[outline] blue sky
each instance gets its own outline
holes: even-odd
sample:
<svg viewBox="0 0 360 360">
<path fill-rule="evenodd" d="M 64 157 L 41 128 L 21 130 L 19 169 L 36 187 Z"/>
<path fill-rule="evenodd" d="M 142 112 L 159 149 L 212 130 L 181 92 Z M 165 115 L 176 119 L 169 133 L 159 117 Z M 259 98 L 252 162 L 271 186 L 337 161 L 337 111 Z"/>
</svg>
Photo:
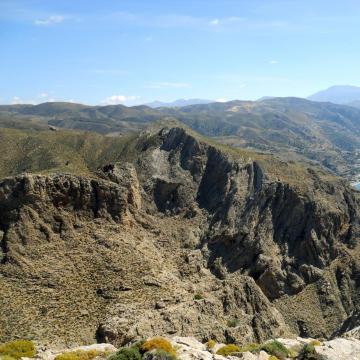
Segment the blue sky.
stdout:
<svg viewBox="0 0 360 360">
<path fill-rule="evenodd" d="M 122 103 L 129 105 L 157 100 L 169 101 L 179 98 L 234 99 L 254 99 L 264 96 L 306 96 L 321 89 L 338 84 L 360 85 L 360 1 L 256 0 L 70 0 L 0 0 L 0 103 L 41 102 L 59 100 L 95 104 Z"/>
</svg>

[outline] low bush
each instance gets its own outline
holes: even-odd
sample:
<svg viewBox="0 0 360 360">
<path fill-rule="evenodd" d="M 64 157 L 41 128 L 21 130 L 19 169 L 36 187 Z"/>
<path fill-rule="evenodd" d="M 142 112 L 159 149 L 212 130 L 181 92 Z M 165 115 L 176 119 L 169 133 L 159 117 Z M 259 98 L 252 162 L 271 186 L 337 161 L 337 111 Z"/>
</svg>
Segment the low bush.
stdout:
<svg viewBox="0 0 360 360">
<path fill-rule="evenodd" d="M 177 360 L 175 356 L 165 351 L 160 349 L 153 352 L 153 351 L 145 353 L 143 357 L 143 360 Z"/>
<path fill-rule="evenodd" d="M 121 348 L 115 353 L 111 355 L 108 359 L 109 360 L 141 360 L 142 358 L 139 348 L 135 346 L 131 346 L 133 347 L 128 347 Z"/>
<path fill-rule="evenodd" d="M 256 352 L 260 351 L 261 347 L 261 345 L 255 343 L 251 343 L 246 345 L 245 345 L 240 348 L 240 352 Z"/>
<path fill-rule="evenodd" d="M 239 324 L 239 320 L 237 319 L 231 319 L 227 321 L 227 326 L 230 327 L 237 327 Z"/>
<path fill-rule="evenodd" d="M 206 346 L 208 350 L 212 350 L 215 346 L 216 345 L 216 341 L 215 341 L 211 339 L 207 341 Z"/>
<path fill-rule="evenodd" d="M 300 352 L 297 358 L 299 360 L 324 360 L 324 357 L 321 355 L 316 353 L 316 350 L 314 345 L 310 343 L 304 346 Z"/>
<path fill-rule="evenodd" d="M 200 300 L 204 299 L 204 296 L 202 294 L 198 293 L 194 295 L 194 300 Z"/>
<path fill-rule="evenodd" d="M 8 355 L 0 355 L 0 360 L 16 360 L 16 359 Z"/>
<path fill-rule="evenodd" d="M 277 340 L 273 340 L 273 341 L 267 343 L 261 346 L 261 350 L 265 351 L 270 355 L 276 356 L 279 360 L 283 360 L 290 356 L 291 355 L 289 350 L 282 344 L 278 341 Z"/>
<path fill-rule="evenodd" d="M 276 356 L 272 355 L 267 359 L 270 360 L 279 360 Z"/>
<path fill-rule="evenodd" d="M 34 344 L 32 341 L 26 340 L 16 340 L 14 341 L 5 343 L 1 345 L 0 346 L 0 356 L 1 356 L 3 360 L 5 356 L 10 357 L 17 360 L 21 358 L 22 357 L 27 357 L 31 358 L 35 357 L 36 353 L 36 349 Z"/>
<path fill-rule="evenodd" d="M 72 351 L 66 352 L 56 356 L 54 360 L 91 360 L 101 355 L 104 355 L 104 353 L 96 350 L 87 350 L 89 351 L 82 350 L 78 350 L 76 351 Z"/>
<path fill-rule="evenodd" d="M 161 337 L 157 337 L 146 341 L 145 342 L 140 348 L 142 352 L 147 352 L 153 350 L 162 350 L 166 352 L 171 355 L 176 356 L 176 350 L 172 345 L 167 339 Z"/>
<path fill-rule="evenodd" d="M 218 350 L 217 350 L 216 354 L 224 356 L 228 356 L 236 352 L 240 352 L 240 348 L 237 345 L 233 344 L 229 344 L 222 347 Z"/>
<path fill-rule="evenodd" d="M 318 340 L 312 340 L 310 343 L 310 345 L 311 345 L 315 346 L 313 347 L 320 346 L 322 345 L 320 341 Z"/>
</svg>

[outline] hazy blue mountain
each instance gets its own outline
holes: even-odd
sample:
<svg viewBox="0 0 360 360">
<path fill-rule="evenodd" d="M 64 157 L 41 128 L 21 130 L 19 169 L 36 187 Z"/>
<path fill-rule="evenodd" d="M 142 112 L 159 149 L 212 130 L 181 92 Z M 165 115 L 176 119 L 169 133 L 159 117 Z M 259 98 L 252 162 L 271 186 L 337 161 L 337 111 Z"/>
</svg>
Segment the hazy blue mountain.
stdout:
<svg viewBox="0 0 360 360">
<path fill-rule="evenodd" d="M 333 86 L 325 90 L 320 91 L 308 97 L 309 100 L 315 101 L 330 102 L 340 104 L 348 104 L 355 101 L 360 101 L 360 87 L 354 86 L 344 85 L 346 86 Z"/>
<path fill-rule="evenodd" d="M 348 106 L 357 107 L 355 108 L 360 108 L 360 98 L 359 100 L 348 102 L 350 103 L 347 103 Z"/>
<path fill-rule="evenodd" d="M 172 102 L 166 102 L 156 101 L 146 104 L 148 106 L 152 108 L 167 107 L 180 107 L 192 105 L 204 104 L 208 104 L 214 102 L 213 100 L 199 99 L 178 99 Z"/>
</svg>

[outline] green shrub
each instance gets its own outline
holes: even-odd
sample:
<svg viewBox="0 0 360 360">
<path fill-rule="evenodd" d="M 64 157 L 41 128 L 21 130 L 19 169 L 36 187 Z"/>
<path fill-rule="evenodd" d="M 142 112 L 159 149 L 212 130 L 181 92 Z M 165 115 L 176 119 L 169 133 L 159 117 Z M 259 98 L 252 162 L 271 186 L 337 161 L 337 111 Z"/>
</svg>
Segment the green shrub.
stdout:
<svg viewBox="0 0 360 360">
<path fill-rule="evenodd" d="M 129 348 L 123 347 L 125 348 L 120 348 L 116 353 L 111 355 L 108 359 L 109 360 L 141 360 L 142 358 L 139 348 L 138 348 L 134 346 L 132 347 L 127 347 Z"/>
<path fill-rule="evenodd" d="M 204 299 L 204 296 L 203 295 L 198 293 L 199 294 L 195 294 L 194 296 L 194 300 L 200 300 Z"/>
<path fill-rule="evenodd" d="M 176 356 L 176 350 L 168 340 L 164 338 L 160 337 L 157 337 L 146 341 L 141 347 L 141 351 L 143 352 L 147 352 L 153 350 L 162 350 L 166 352 L 171 355 Z"/>
<path fill-rule="evenodd" d="M 311 345 L 315 346 L 313 347 L 320 346 L 322 345 L 320 341 L 318 340 L 312 340 L 310 343 L 310 345 Z"/>
<path fill-rule="evenodd" d="M 227 321 L 227 326 L 230 327 L 237 327 L 239 324 L 239 320 L 237 319 L 232 319 Z"/>
<path fill-rule="evenodd" d="M 86 350 L 88 351 L 80 350 L 76 350 L 78 351 L 74 351 L 66 352 L 56 356 L 54 360 L 90 360 L 94 359 L 94 358 L 104 354 L 105 353 L 95 350 Z"/>
<path fill-rule="evenodd" d="M 255 343 L 251 343 L 246 345 L 245 345 L 240 348 L 240 352 L 256 352 L 260 351 L 261 347 L 261 345 Z"/>
<path fill-rule="evenodd" d="M 165 351 L 160 349 L 153 352 L 153 351 L 145 353 L 144 357 L 143 355 L 143 360 L 177 360 L 176 356 Z"/>
<path fill-rule="evenodd" d="M 279 360 L 282 360 L 291 355 L 289 350 L 277 340 L 273 340 L 273 341 L 267 343 L 261 346 L 261 350 L 265 351 L 270 355 L 276 356 Z"/>
<path fill-rule="evenodd" d="M 240 352 L 240 348 L 237 345 L 233 344 L 229 344 L 227 345 L 226 345 L 217 350 L 216 354 L 224 356 L 228 356 L 236 352 Z"/>
<path fill-rule="evenodd" d="M 36 349 L 34 344 L 32 341 L 26 340 L 16 340 L 14 341 L 5 343 L 1 345 L 0 346 L 0 355 L 3 359 L 5 356 L 10 357 L 15 359 L 19 359 L 22 357 L 27 357 L 31 358 L 35 357 L 36 353 Z"/>
<path fill-rule="evenodd" d="M 0 355 L 0 360 L 16 360 L 16 359 L 8 355 Z"/>
<path fill-rule="evenodd" d="M 206 346 L 208 350 L 212 350 L 215 346 L 216 345 L 216 341 L 215 341 L 211 339 L 209 339 L 206 344 Z"/>
<path fill-rule="evenodd" d="M 304 346 L 300 352 L 297 358 L 299 360 L 324 360 L 324 357 L 321 355 L 316 353 L 316 350 L 314 345 L 310 343 Z"/>
<path fill-rule="evenodd" d="M 267 359 L 270 360 L 279 360 L 278 357 L 277 357 L 273 355 L 272 355 Z"/>
</svg>

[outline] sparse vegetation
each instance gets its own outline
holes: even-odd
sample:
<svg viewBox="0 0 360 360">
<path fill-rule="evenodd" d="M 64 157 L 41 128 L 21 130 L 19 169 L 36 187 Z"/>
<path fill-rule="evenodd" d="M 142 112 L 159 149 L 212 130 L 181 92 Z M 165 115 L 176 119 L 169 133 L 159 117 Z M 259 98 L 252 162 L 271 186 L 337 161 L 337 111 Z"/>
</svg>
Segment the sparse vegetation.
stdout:
<svg viewBox="0 0 360 360">
<path fill-rule="evenodd" d="M 194 300 L 200 300 L 204 299 L 204 296 L 200 293 L 198 293 L 194 295 Z"/>
<path fill-rule="evenodd" d="M 16 359 L 8 355 L 0 355 L 0 360 L 14 360 Z"/>
<path fill-rule="evenodd" d="M 216 341 L 211 339 L 209 339 L 206 344 L 206 346 L 208 350 L 212 350 L 215 346 L 216 345 Z"/>
<path fill-rule="evenodd" d="M 96 350 L 91 350 L 85 351 L 81 350 L 77 350 L 77 351 L 66 352 L 56 356 L 54 360 L 91 360 L 101 355 L 105 354 Z"/>
<path fill-rule="evenodd" d="M 109 360 L 141 360 L 142 358 L 141 354 L 138 347 L 134 346 L 132 347 L 130 347 L 126 348 L 126 347 L 119 349 L 116 353 L 111 355 L 108 359 Z"/>
<path fill-rule="evenodd" d="M 237 319 L 231 319 L 227 321 L 227 326 L 230 327 L 237 327 L 239 324 L 239 320 Z"/>
<path fill-rule="evenodd" d="M 240 352 L 240 348 L 237 345 L 233 344 L 229 344 L 220 348 L 216 353 L 216 354 L 224 356 L 228 356 L 236 352 Z"/>
<path fill-rule="evenodd" d="M 324 357 L 321 355 L 316 353 L 315 345 L 314 345 L 310 343 L 304 346 L 300 352 L 297 358 L 297 360 L 324 360 Z"/>
<path fill-rule="evenodd" d="M 268 360 L 279 360 L 278 357 L 277 357 L 273 355 L 271 355 Z"/>
<path fill-rule="evenodd" d="M 4 360 L 19 359 L 23 357 L 33 358 L 36 354 L 36 350 L 35 346 L 33 342 L 28 340 L 16 340 L 14 341 L 5 343 L 1 345 L 0 346 L 0 357 Z"/>
<path fill-rule="evenodd" d="M 261 349 L 261 345 L 255 343 L 251 343 L 246 345 L 245 345 L 240 348 L 240 352 L 248 352 L 246 351 L 253 352 L 257 352 Z"/>
<path fill-rule="evenodd" d="M 146 352 L 153 350 L 162 350 L 166 352 L 171 355 L 176 356 L 176 350 L 168 340 L 164 338 L 160 337 L 157 337 L 146 341 L 141 347 L 141 351 Z"/>
<path fill-rule="evenodd" d="M 291 355 L 291 352 L 282 344 L 278 341 L 277 340 L 273 340 L 273 341 L 267 343 L 261 346 L 261 350 L 265 351 L 269 354 L 275 356 L 280 360 L 283 360 Z"/>
<path fill-rule="evenodd" d="M 149 352 L 144 355 L 143 360 L 176 360 L 176 356 L 173 355 L 163 350 L 157 350 L 154 352 Z"/>
</svg>

